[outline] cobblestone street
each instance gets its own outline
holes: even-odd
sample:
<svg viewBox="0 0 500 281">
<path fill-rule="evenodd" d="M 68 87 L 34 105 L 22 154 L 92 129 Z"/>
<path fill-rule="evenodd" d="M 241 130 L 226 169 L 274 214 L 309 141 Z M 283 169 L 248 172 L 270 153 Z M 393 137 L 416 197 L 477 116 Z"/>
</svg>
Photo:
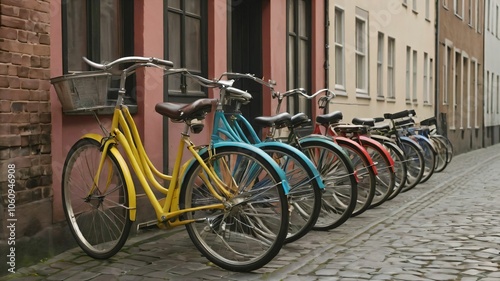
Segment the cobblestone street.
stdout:
<svg viewBox="0 0 500 281">
<path fill-rule="evenodd" d="M 34 266 L 20 269 L 16 274 L 1 277 L 6 280 L 210 280 L 418 280 L 500 280 L 500 215 L 500 190 L 500 144 L 491 147 L 456 156 L 444 171 L 433 175 L 429 181 L 358 217 L 351 219 L 340 227 L 329 232 L 312 232 L 298 241 L 284 247 L 278 256 L 264 268 L 252 273 L 238 273 L 226 271 L 212 265 L 195 249 L 183 227 L 165 232 L 155 231 L 144 232 L 129 239 L 125 247 L 113 258 L 103 261 L 90 259 L 78 248 L 63 253 Z M 177 238 L 178 244 L 171 242 L 173 237 Z"/>
</svg>

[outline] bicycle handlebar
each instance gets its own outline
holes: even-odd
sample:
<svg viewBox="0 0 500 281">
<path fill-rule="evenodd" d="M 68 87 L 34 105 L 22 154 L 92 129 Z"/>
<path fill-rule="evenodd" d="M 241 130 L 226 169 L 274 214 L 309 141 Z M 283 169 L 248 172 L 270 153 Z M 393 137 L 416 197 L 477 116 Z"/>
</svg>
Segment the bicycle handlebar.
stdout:
<svg viewBox="0 0 500 281">
<path fill-rule="evenodd" d="M 103 64 L 97 63 L 92 61 L 85 57 L 82 58 L 87 64 L 95 68 L 103 70 L 108 70 L 117 65 L 128 63 L 140 63 L 152 66 L 156 66 L 162 68 L 161 66 L 168 67 L 172 67 L 174 66 L 173 62 L 153 57 L 127 56 L 129 57 L 125 57 L 119 58 L 111 62 Z"/>
</svg>

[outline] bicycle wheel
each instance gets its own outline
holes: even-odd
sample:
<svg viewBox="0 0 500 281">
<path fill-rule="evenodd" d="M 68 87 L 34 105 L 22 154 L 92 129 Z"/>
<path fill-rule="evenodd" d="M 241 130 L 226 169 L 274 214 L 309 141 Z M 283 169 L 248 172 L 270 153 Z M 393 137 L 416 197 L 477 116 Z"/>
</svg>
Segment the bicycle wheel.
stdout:
<svg viewBox="0 0 500 281">
<path fill-rule="evenodd" d="M 375 194 L 371 203 L 370 208 L 373 208 L 381 205 L 387 200 L 395 186 L 395 175 L 393 165 L 394 165 L 394 161 L 390 156 L 389 152 L 382 146 L 375 141 L 371 139 L 364 137 L 360 137 L 361 143 L 367 151 L 375 164 L 377 170 L 376 179 Z"/>
<path fill-rule="evenodd" d="M 433 174 L 434 173 L 436 160 L 435 159 L 435 150 L 430 142 L 426 137 L 419 135 L 415 135 L 409 138 L 414 138 L 414 139 L 422 148 L 424 159 L 424 172 L 422 177 L 419 183 L 423 183 L 427 181 Z"/>
<path fill-rule="evenodd" d="M 433 145 L 436 149 L 436 155 L 435 160 L 436 158 L 435 168 L 435 172 L 439 172 L 443 171 L 446 167 L 448 163 L 447 158 L 448 153 L 447 151 L 446 144 L 441 139 L 431 135 L 430 134 L 429 139 Z"/>
<path fill-rule="evenodd" d="M 96 186 L 94 183 L 102 153 L 100 149 L 100 143 L 93 139 L 85 138 L 75 143 L 69 152 L 63 169 L 62 190 L 63 208 L 70 230 L 79 246 L 91 257 L 99 259 L 109 258 L 118 252 L 126 241 L 132 224 L 129 218 L 128 199 L 128 191 L 122 168 L 113 154 L 108 152 L 98 180 Z"/>
<path fill-rule="evenodd" d="M 448 163 L 450 163 L 453 157 L 453 146 L 450 140 L 446 137 L 444 135 L 434 134 L 433 137 L 437 138 L 442 141 L 445 145 L 447 150 L 447 157 L 446 159 Z"/>
<path fill-rule="evenodd" d="M 290 188 L 288 195 L 289 209 L 290 213 L 288 234 L 285 243 L 289 243 L 295 241 L 308 233 L 317 221 L 321 208 L 321 197 L 322 191 L 316 178 L 313 164 L 305 155 L 295 148 L 276 145 L 271 142 L 266 142 L 255 146 L 263 150 L 271 156 L 285 172 Z"/>
<path fill-rule="evenodd" d="M 337 227 L 344 223 L 351 215 L 356 205 L 357 195 L 357 184 L 353 166 L 349 158 L 341 148 L 337 146 L 329 139 L 309 138 L 307 137 L 299 140 L 300 149 L 315 165 L 323 179 L 325 186 L 322 196 L 322 205 L 320 214 L 316 223 L 313 229 L 320 230 L 329 230 Z"/>
<path fill-rule="evenodd" d="M 423 175 L 425 165 L 423 157 L 422 148 L 416 143 L 411 139 L 402 137 L 400 140 L 400 145 L 405 157 L 405 162 L 407 166 L 407 180 L 405 185 L 402 190 L 403 193 L 414 188 L 420 181 Z"/>
<path fill-rule="evenodd" d="M 287 235 L 288 227 L 288 202 L 278 173 L 270 162 L 256 151 L 238 146 L 225 146 L 217 148 L 213 148 L 201 154 L 201 157 L 217 178 L 209 178 L 207 173 L 198 162 L 194 163 L 184 175 L 181 187 L 179 205 L 181 209 L 198 207 L 220 203 L 208 189 L 209 185 L 215 186 L 215 180 L 225 184 L 226 191 L 230 193 L 224 200 L 225 209 L 196 210 L 182 214 L 182 220 L 195 220 L 185 226 L 193 243 L 204 256 L 216 265 L 228 270 L 245 272 L 259 269 L 273 259 L 279 252 Z"/>
<path fill-rule="evenodd" d="M 376 181 L 375 169 L 372 168 L 373 161 L 367 151 L 357 143 L 348 139 L 340 138 L 341 137 L 335 139 L 338 145 L 344 149 L 353 164 L 356 177 L 358 179 L 357 188 L 357 198 L 356 205 L 351 216 L 355 217 L 366 211 L 370 206 L 375 195 Z"/>
<path fill-rule="evenodd" d="M 407 178 L 407 169 L 404 154 L 402 150 L 394 143 L 389 141 L 382 141 L 381 143 L 389 152 L 394 161 L 395 179 L 395 185 L 391 193 L 388 198 L 388 200 L 394 199 L 402 190 L 405 185 Z"/>
</svg>

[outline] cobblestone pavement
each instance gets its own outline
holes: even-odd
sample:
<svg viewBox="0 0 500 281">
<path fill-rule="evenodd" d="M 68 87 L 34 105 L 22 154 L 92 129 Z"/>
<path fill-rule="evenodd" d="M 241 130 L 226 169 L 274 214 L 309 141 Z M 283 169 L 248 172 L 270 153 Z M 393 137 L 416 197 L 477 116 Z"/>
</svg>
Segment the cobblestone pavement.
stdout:
<svg viewBox="0 0 500 281">
<path fill-rule="evenodd" d="M 95 260 L 83 254 L 80 249 L 73 249 L 33 266 L 21 269 L 14 275 L 4 276 L 3 279 L 30 280 L 236 280 L 444 280 L 500 280 L 500 189 L 500 144 L 487 148 L 456 156 L 444 172 L 433 175 L 429 181 L 358 217 L 353 218 L 337 229 L 327 232 L 312 232 L 298 241 L 284 247 L 277 257 L 265 267 L 253 273 L 236 273 L 223 270 L 209 263 L 194 247 L 183 228 L 164 232 L 156 231 L 144 232 L 129 239 L 125 247 L 114 257 L 108 260 Z"/>
</svg>

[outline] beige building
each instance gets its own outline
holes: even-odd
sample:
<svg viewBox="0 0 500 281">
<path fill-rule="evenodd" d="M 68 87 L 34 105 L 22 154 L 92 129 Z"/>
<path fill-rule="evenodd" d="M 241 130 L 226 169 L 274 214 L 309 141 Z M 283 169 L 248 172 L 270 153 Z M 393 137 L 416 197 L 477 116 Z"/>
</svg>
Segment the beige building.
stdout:
<svg viewBox="0 0 500 281">
<path fill-rule="evenodd" d="M 423 118 L 434 116 L 435 96 L 435 11 L 435 2 L 428 0 L 396 0 L 380 1 L 354 0 L 334 0 L 329 2 L 329 62 L 328 84 L 330 89 L 334 89 L 337 95 L 330 107 L 330 111 L 341 110 L 344 114 L 344 121 L 350 122 L 353 117 L 371 117 L 380 116 L 387 112 L 395 112 L 407 109 L 415 109 L 418 117 Z"/>
</svg>

